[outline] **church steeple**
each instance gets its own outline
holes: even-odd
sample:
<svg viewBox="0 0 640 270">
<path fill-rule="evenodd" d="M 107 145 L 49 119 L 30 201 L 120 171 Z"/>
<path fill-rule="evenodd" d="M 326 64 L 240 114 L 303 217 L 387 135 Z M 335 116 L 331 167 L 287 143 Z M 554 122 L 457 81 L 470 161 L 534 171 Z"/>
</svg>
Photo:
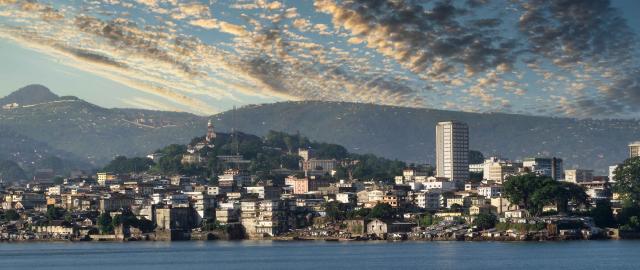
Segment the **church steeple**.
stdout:
<svg viewBox="0 0 640 270">
<path fill-rule="evenodd" d="M 213 124 L 211 120 L 209 120 L 208 123 L 207 128 L 206 141 L 210 143 L 216 138 L 216 133 L 215 133 Z"/>
</svg>

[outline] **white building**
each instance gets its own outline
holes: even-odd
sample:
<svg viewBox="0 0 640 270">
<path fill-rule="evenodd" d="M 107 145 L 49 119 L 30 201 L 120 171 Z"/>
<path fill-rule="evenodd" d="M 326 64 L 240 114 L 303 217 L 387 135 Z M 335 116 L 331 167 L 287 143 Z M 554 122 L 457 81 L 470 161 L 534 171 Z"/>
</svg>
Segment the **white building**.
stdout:
<svg viewBox="0 0 640 270">
<path fill-rule="evenodd" d="M 635 141 L 637 142 L 633 142 L 628 145 L 629 149 L 629 157 L 631 158 L 640 156 L 640 141 Z"/>
<path fill-rule="evenodd" d="M 447 122 L 439 122 L 436 126 L 436 175 L 439 177 L 445 177 L 456 183 L 457 186 L 461 188 L 465 181 L 469 179 L 469 166 L 468 162 L 469 156 L 469 132 L 468 125 L 460 122 L 449 121 Z"/>
<path fill-rule="evenodd" d="M 497 183 L 501 183 L 509 176 L 518 173 L 520 168 L 518 165 L 506 160 L 502 160 L 496 157 L 491 157 L 486 159 L 483 165 L 483 179 L 488 180 L 494 181 Z"/>
<path fill-rule="evenodd" d="M 436 210 L 442 208 L 444 205 L 444 198 L 442 195 L 442 190 L 436 189 L 431 189 L 433 190 L 419 192 L 415 194 L 415 202 L 418 207 L 430 210 Z"/>
<path fill-rule="evenodd" d="M 484 163 L 480 163 L 478 164 L 469 164 L 469 171 L 475 173 L 483 173 L 484 171 Z"/>
<path fill-rule="evenodd" d="M 344 192 L 340 193 L 337 193 L 336 196 L 336 201 L 340 202 L 341 203 L 348 204 L 355 203 L 356 201 L 356 197 L 355 193 L 349 192 Z"/>
<path fill-rule="evenodd" d="M 426 191 L 434 189 L 439 189 L 445 191 L 452 191 L 456 190 L 456 185 L 454 182 L 448 181 L 435 181 L 431 182 L 426 182 L 421 185 L 423 185 L 423 189 L 421 189 Z"/>
<path fill-rule="evenodd" d="M 500 185 L 481 185 L 478 189 L 478 194 L 483 196 L 487 198 L 491 198 L 498 197 L 500 196 L 504 188 Z"/>
<path fill-rule="evenodd" d="M 614 166 L 609 166 L 609 175 L 608 173 L 609 181 L 611 182 L 615 182 L 614 178 L 615 174 L 615 171 L 619 165 L 612 165 Z"/>
</svg>

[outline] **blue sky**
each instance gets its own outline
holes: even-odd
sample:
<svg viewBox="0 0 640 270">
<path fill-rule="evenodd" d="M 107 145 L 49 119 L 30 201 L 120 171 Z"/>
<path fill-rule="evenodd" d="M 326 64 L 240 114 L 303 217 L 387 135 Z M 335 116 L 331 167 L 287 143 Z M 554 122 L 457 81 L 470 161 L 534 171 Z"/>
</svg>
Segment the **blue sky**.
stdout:
<svg viewBox="0 0 640 270">
<path fill-rule="evenodd" d="M 481 112 L 500 112 L 579 117 L 605 117 L 638 118 L 640 114 L 640 69 L 637 36 L 640 31 L 640 1 L 570 0 L 548 1 L 541 0 L 379 1 L 269 1 L 265 0 L 237 1 L 118 0 L 84 1 L 30 1 L 0 0 L 0 95 L 32 83 L 44 84 L 60 95 L 74 95 L 105 107 L 131 107 L 211 114 L 242 105 L 291 100 L 331 100 Z"/>
</svg>

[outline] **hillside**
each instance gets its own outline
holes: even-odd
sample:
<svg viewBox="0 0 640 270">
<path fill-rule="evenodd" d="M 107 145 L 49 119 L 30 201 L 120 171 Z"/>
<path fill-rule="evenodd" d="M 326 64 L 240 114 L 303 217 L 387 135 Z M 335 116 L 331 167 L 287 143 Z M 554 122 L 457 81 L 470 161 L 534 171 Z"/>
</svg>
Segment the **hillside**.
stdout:
<svg viewBox="0 0 640 270">
<path fill-rule="evenodd" d="M 117 155 L 141 155 L 171 143 L 179 142 L 184 143 L 189 141 L 193 137 L 202 133 L 202 127 L 207 122 L 204 118 L 185 113 L 166 112 L 126 109 L 105 109 L 74 97 L 62 97 L 33 105 L 21 106 L 17 108 L 0 110 L 0 124 L 4 129 L 39 142 L 45 143 L 54 148 L 61 149 L 73 154 L 83 161 L 96 165 L 101 166 Z M 24 88 L 9 96 L 20 96 Z"/>
<path fill-rule="evenodd" d="M 505 158 L 518 159 L 534 155 L 557 156 L 565 158 L 565 167 L 576 166 L 595 169 L 604 174 L 607 166 L 620 162 L 627 157 L 627 142 L 640 139 L 640 122 L 636 120 L 580 120 L 565 118 L 540 117 L 497 113 L 484 114 L 363 104 L 309 101 L 303 102 L 288 102 L 242 107 L 234 113 L 226 112 L 216 116 L 218 125 L 224 129 L 230 127 L 234 121 L 238 129 L 253 134 L 263 135 L 271 129 L 292 133 L 299 132 L 314 140 L 337 143 L 347 146 L 348 150 L 361 153 L 368 152 L 390 158 L 413 162 L 434 162 L 435 125 L 438 121 L 457 120 L 468 123 L 470 127 L 470 148 L 482 151 L 485 155 L 500 154 Z"/>
<path fill-rule="evenodd" d="M 471 149 L 483 151 L 486 156 L 500 152 L 504 158 L 519 159 L 534 155 L 553 155 L 565 158 L 566 167 L 577 166 L 596 169 L 602 174 L 609 165 L 622 161 L 627 155 L 626 146 L 628 142 L 640 139 L 640 122 L 636 120 L 581 120 L 493 113 L 484 114 L 363 104 L 313 101 L 304 101 L 247 106 L 213 116 L 216 129 L 227 133 L 233 125 L 240 131 L 264 137 L 270 129 L 294 134 L 299 132 L 312 140 L 344 145 L 352 153 L 370 153 L 389 158 L 412 162 L 434 162 L 435 123 L 444 120 L 457 120 L 469 123 L 471 135 Z M 192 114 L 132 109 L 106 109 L 74 97 L 59 97 L 40 99 L 35 104 L 0 111 L 0 125 L 3 129 L 45 144 L 54 149 L 64 150 L 82 160 L 100 167 L 118 155 L 140 156 L 172 143 L 186 144 L 191 138 L 205 134 L 207 118 Z M 9 96 L 21 96 L 24 88 Z"/>
<path fill-rule="evenodd" d="M 0 99 L 0 106 L 9 104 L 16 103 L 20 105 L 30 105 L 57 100 L 59 97 L 44 86 L 40 85 L 28 85 L 12 93 L 5 97 Z"/>
</svg>

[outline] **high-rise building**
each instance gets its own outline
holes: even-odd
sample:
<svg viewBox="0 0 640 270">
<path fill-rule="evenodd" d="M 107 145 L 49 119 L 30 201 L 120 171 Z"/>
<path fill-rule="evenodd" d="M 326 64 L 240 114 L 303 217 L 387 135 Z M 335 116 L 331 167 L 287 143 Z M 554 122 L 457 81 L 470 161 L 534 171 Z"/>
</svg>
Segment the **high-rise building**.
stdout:
<svg viewBox="0 0 640 270">
<path fill-rule="evenodd" d="M 523 162 L 523 167 L 527 169 L 531 172 L 541 175 L 548 176 L 556 180 L 564 179 L 563 172 L 563 160 L 555 157 L 551 158 L 546 158 L 536 157 L 534 158 L 526 158 Z"/>
<path fill-rule="evenodd" d="M 214 127 L 211 120 L 208 121 L 207 129 L 206 140 L 207 142 L 211 142 L 216 138 L 216 134 L 214 130 Z"/>
<path fill-rule="evenodd" d="M 438 177 L 446 177 L 451 181 L 455 182 L 457 187 L 463 186 L 465 181 L 469 179 L 469 166 L 468 162 L 469 156 L 469 132 L 468 125 L 465 123 L 450 121 L 445 122 L 439 122 L 436 126 L 436 173 Z"/>
<path fill-rule="evenodd" d="M 636 157 L 640 157 L 640 141 L 635 141 L 637 142 L 633 142 L 628 145 L 629 147 L 629 157 L 631 158 Z"/>
</svg>

